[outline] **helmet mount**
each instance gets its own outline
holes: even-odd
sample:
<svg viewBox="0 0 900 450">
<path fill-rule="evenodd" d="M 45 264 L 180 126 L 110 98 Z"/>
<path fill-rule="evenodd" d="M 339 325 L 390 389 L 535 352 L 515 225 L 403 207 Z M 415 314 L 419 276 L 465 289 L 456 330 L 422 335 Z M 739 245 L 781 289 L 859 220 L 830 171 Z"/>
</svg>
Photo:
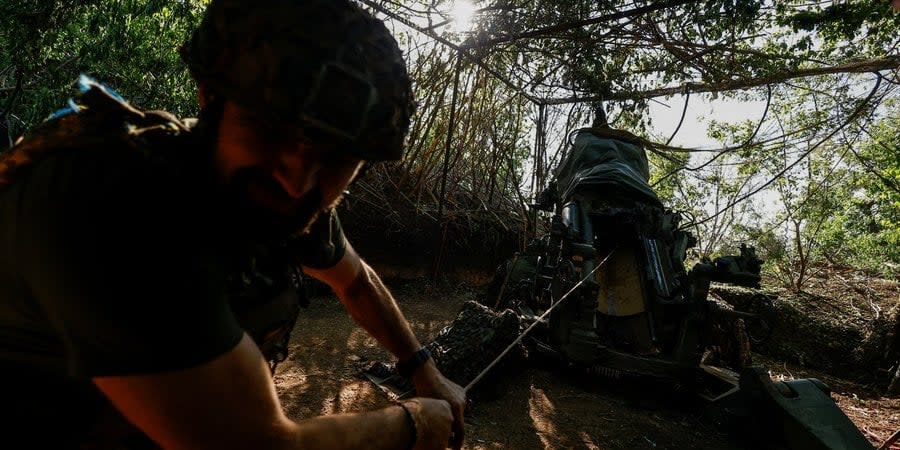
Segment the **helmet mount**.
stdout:
<svg viewBox="0 0 900 450">
<path fill-rule="evenodd" d="M 377 90 L 364 76 L 337 62 L 326 62 L 321 68 L 302 110 L 301 118 L 311 125 L 344 140 L 353 141 L 358 138 L 367 125 L 368 117 L 377 99 Z"/>
</svg>

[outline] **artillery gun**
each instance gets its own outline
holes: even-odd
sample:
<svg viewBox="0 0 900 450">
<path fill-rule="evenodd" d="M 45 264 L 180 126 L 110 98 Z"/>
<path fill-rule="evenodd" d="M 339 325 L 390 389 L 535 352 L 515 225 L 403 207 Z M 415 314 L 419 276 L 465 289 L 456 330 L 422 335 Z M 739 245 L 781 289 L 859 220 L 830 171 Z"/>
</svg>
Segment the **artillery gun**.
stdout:
<svg viewBox="0 0 900 450">
<path fill-rule="evenodd" d="M 757 315 L 728 308 L 707 299 L 711 281 L 759 288 L 761 263 L 752 247 L 741 246 L 739 255 L 701 261 L 686 271 L 687 250 L 696 244 L 694 237 L 680 225 L 681 215 L 666 209 L 648 183 L 649 165 L 641 139 L 627 132 L 610 128 L 601 119 L 594 127 L 577 130 L 553 180 L 532 209 L 550 213 L 549 232 L 531 241 L 526 250 L 501 265 L 482 302 L 496 311 L 513 310 L 526 326 L 536 325 L 525 341 L 529 351 L 548 354 L 572 365 L 612 378 L 634 375 L 674 380 L 695 390 L 708 405 L 792 448 L 858 449 L 872 446 L 835 404 L 826 385 L 815 378 L 774 382 L 765 370 L 750 363 L 750 342 L 767 339 L 769 328 Z"/>
<path fill-rule="evenodd" d="M 671 380 L 696 392 L 714 416 L 753 433 L 749 436 L 767 439 L 759 448 L 828 449 L 871 449 L 871 445 L 830 397 L 830 389 L 816 378 L 774 382 L 765 369 L 751 364 L 750 343 L 767 339 L 770 329 L 756 314 L 735 310 L 707 299 L 711 281 L 759 288 L 761 263 L 752 247 L 741 245 L 740 254 L 701 261 L 686 271 L 687 250 L 696 244 L 694 237 L 682 227 L 680 214 L 667 210 L 649 185 L 649 165 L 641 139 L 624 131 L 610 128 L 601 120 L 592 127 L 577 130 L 554 180 L 531 208 L 549 213 L 549 232 L 531 241 L 526 250 L 501 264 L 479 305 L 468 301 L 457 318 L 427 345 L 442 373 L 469 391 L 509 353 L 524 343 L 525 353 L 549 355 L 566 364 L 615 379 L 627 376 Z M 378 362 L 362 372 L 368 379 L 400 398 L 415 395 L 412 383 L 398 374 L 392 365 Z M 760 294 L 755 301 L 769 301 Z"/>
</svg>

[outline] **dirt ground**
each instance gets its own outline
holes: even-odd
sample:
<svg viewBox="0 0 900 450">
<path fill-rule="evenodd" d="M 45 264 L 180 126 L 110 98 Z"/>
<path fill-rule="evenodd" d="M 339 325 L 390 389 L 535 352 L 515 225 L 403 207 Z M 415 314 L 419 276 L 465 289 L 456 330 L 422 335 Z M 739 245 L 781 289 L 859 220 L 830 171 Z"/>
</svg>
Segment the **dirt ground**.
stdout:
<svg viewBox="0 0 900 450">
<path fill-rule="evenodd" d="M 736 436 L 713 424 L 692 401 L 689 395 L 675 395 L 670 386 L 638 387 L 625 382 L 580 374 L 564 368 L 544 364 L 525 366 L 509 372 L 483 390 L 467 412 L 466 449 L 508 448 L 513 449 L 549 448 L 628 449 L 738 449 L 752 447 Z M 275 378 L 281 400 L 289 416 L 297 420 L 323 414 L 363 411 L 390 404 L 388 396 L 373 384 L 358 377 L 358 371 L 373 361 L 388 361 L 389 357 L 365 332 L 357 327 L 332 295 L 315 297 L 310 307 L 302 312 L 293 334 L 289 359 L 279 366 Z M 774 369 L 773 374 L 781 376 L 816 376 L 833 386 L 839 403 L 873 443 L 879 443 L 900 427 L 900 400 L 878 398 L 861 386 L 797 368 L 777 361 L 766 361 L 765 365 Z M 464 301 L 473 300 L 478 291 L 464 285 L 439 290 L 422 281 L 402 284 L 393 283 L 391 287 L 420 339 L 427 341 L 453 320 Z"/>
</svg>

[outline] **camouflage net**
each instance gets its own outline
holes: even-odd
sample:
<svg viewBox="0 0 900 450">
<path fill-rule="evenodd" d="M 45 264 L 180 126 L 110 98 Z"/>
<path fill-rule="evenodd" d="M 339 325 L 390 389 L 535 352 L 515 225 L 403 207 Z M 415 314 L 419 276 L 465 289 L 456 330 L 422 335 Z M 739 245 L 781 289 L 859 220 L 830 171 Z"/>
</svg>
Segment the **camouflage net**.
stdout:
<svg viewBox="0 0 900 450">
<path fill-rule="evenodd" d="M 459 315 L 449 326 L 444 328 L 434 340 L 426 346 L 431 352 L 437 366 L 446 377 L 463 386 L 471 381 L 496 358 L 517 338 L 520 331 L 520 319 L 512 310 L 506 310 L 499 314 L 478 303 L 470 301 L 465 303 Z M 518 349 L 520 355 L 522 350 Z"/>
<path fill-rule="evenodd" d="M 464 387 L 471 381 L 507 348 L 520 334 L 520 318 L 511 310 L 497 313 L 478 303 L 471 301 L 464 304 L 461 311 L 451 324 L 444 328 L 435 339 L 426 345 L 439 369 L 446 377 Z M 399 397 L 406 397 L 414 394 L 411 382 L 397 374 L 393 365 L 377 362 L 363 372 L 364 376 L 376 384 Z M 520 346 L 511 351 L 504 359 L 524 355 L 524 349 Z"/>
</svg>

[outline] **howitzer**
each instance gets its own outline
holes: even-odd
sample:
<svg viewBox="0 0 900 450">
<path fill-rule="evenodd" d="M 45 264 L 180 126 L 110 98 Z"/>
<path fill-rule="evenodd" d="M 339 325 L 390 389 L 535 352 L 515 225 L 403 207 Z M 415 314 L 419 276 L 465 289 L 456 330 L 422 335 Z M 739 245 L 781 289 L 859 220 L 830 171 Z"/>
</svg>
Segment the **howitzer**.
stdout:
<svg viewBox="0 0 900 450">
<path fill-rule="evenodd" d="M 677 380 L 681 385 L 691 386 L 712 408 L 738 418 L 737 423 L 752 426 L 792 448 L 854 449 L 872 447 L 833 401 L 827 387 L 815 378 L 773 383 L 765 370 L 751 365 L 750 344 L 767 339 L 770 329 L 758 315 L 724 307 L 708 299 L 710 283 L 717 282 L 759 288 L 761 263 L 752 247 L 741 245 L 740 254 L 699 262 L 689 271 L 685 270 L 686 251 L 697 242 L 680 224 L 680 214 L 666 210 L 648 183 L 649 165 L 640 139 L 626 132 L 602 127 L 578 130 L 550 188 L 542 194 L 534 209 L 552 212 L 547 233 L 532 242 L 524 255 L 500 266 L 484 303 L 498 311 L 513 309 L 527 326 L 572 288 L 572 296 L 554 308 L 548 320 L 540 322 L 527 341 L 531 351 L 547 353 L 569 363 L 600 374 L 618 377 L 630 374 Z M 598 267 L 599 256 L 612 254 L 605 267 Z"/>
<path fill-rule="evenodd" d="M 501 264 L 481 301 L 483 306 L 467 303 L 456 320 L 428 344 L 440 371 L 469 390 L 521 341 L 527 354 L 546 354 L 561 362 L 613 379 L 630 376 L 671 380 L 690 388 L 706 403 L 711 416 L 748 430 L 747 437 L 764 439 L 757 447 L 785 446 L 798 449 L 870 449 L 868 442 L 831 398 L 829 388 L 815 378 L 773 382 L 766 370 L 751 364 L 750 344 L 764 341 L 772 330 L 757 314 L 729 308 L 707 299 L 711 282 L 759 287 L 761 262 L 752 247 L 741 245 L 740 254 L 701 261 L 689 271 L 685 270 L 686 251 L 697 243 L 691 234 L 680 226 L 680 214 L 666 210 L 648 184 L 649 170 L 641 140 L 626 132 L 602 127 L 579 130 L 550 188 L 542 194 L 533 209 L 552 213 L 546 234 L 531 240 L 523 252 Z M 401 395 L 413 395 L 412 385 L 380 362 L 364 373 L 370 380 Z M 764 296 L 754 297 L 761 301 L 770 301 Z"/>
</svg>

